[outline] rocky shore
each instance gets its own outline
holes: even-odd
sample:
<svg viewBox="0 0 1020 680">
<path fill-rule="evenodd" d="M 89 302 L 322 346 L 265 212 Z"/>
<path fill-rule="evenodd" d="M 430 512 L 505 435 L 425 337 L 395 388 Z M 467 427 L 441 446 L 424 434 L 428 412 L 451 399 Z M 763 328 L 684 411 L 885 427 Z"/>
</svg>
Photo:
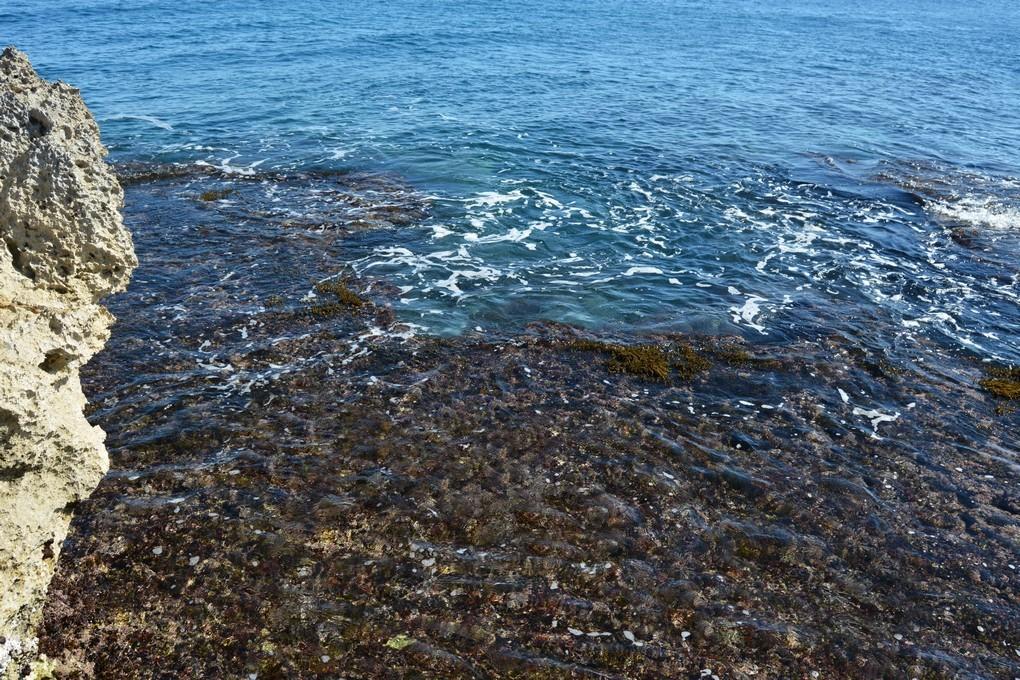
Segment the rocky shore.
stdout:
<svg viewBox="0 0 1020 680">
<path fill-rule="evenodd" d="M 129 678 L 792 678 L 988 678 L 1020 675 L 1017 555 L 1020 544 L 1020 474 L 1015 463 L 1016 401 L 981 387 L 989 368 L 928 343 L 881 347 L 826 331 L 804 341 L 753 346 L 734 337 L 597 335 L 550 322 L 505 335 L 477 332 L 449 340 L 416 334 L 389 309 L 400 293 L 384 280 L 352 277 L 345 266 L 350 244 L 416 218 L 428 207 L 395 181 L 335 174 L 235 177 L 202 169 L 154 168 L 131 176 L 127 214 L 142 262 L 129 291 L 110 302 L 120 320 L 108 346 L 82 373 L 93 421 L 108 430 L 113 470 L 78 514 L 47 603 L 41 646 L 62 677 Z M 288 210 L 271 200 L 285 191 Z"/>
<path fill-rule="evenodd" d="M 113 317 L 99 302 L 109 294 L 124 288 L 136 263 L 130 235 L 121 222 L 123 191 L 106 164 L 97 126 L 76 89 L 62 83 L 47 83 L 37 76 L 25 55 L 10 47 L 0 55 L 0 234 L 4 247 L 0 249 L 0 595 L 0 677 L 18 677 L 35 653 L 35 633 L 50 580 L 75 507 L 91 494 L 109 466 L 103 432 L 84 418 L 85 402 L 78 371 L 106 342 Z"/>
</svg>

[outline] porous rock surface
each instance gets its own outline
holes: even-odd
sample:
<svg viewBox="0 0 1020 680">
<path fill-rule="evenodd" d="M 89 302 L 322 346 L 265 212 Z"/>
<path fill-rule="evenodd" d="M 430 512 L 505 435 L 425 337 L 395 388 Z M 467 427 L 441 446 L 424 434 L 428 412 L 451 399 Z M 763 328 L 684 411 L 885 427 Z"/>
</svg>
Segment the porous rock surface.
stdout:
<svg viewBox="0 0 1020 680">
<path fill-rule="evenodd" d="M 33 633 L 75 504 L 92 492 L 109 465 L 102 430 L 89 424 L 83 414 L 86 403 L 79 381 L 79 368 L 104 346 L 113 317 L 99 302 L 104 296 L 125 288 L 136 262 L 131 237 L 122 222 L 123 191 L 106 163 L 97 125 L 76 89 L 64 83 L 48 83 L 38 76 L 23 53 L 8 47 L 0 56 L 0 346 L 0 677 L 16 677 L 35 651 Z"/>
</svg>

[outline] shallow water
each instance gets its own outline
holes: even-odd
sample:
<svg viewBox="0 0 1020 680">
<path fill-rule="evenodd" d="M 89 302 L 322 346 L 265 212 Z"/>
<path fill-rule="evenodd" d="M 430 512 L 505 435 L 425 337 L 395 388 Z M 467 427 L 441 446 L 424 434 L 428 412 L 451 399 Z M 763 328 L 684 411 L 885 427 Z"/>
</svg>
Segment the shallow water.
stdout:
<svg viewBox="0 0 1020 680">
<path fill-rule="evenodd" d="M 107 429 L 113 470 L 78 512 L 47 605 L 42 647 L 71 677 L 133 678 L 159 668 L 159 677 L 701 677 L 706 668 L 719 677 L 1006 677 L 1019 671 L 1020 614 L 1016 604 L 1020 517 L 1016 406 L 981 389 L 984 366 L 923 335 L 888 342 L 889 317 L 878 308 L 853 319 L 859 339 L 834 328 L 811 339 L 750 343 L 726 334 L 591 334 L 573 326 L 537 322 L 518 330 L 439 338 L 392 312 L 403 292 L 384 278 L 355 277 L 347 257 L 429 211 L 429 202 L 392 178 L 369 175 L 256 175 L 242 181 L 214 172 L 148 167 L 127 176 L 127 216 L 141 261 L 130 290 L 108 302 L 119 320 L 108 346 L 82 373 L 92 420 Z"/>
</svg>

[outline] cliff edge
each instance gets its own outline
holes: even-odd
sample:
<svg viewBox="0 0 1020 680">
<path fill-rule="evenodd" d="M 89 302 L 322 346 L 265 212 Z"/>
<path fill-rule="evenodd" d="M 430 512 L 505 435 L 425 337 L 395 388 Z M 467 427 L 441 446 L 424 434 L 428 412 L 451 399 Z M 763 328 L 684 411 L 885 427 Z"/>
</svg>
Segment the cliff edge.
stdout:
<svg viewBox="0 0 1020 680">
<path fill-rule="evenodd" d="M 76 89 L 63 83 L 49 83 L 38 77 L 24 53 L 8 47 L 0 56 L 0 346 L 0 678 L 17 677 L 35 652 L 33 633 L 75 504 L 92 492 L 109 466 L 102 429 L 90 425 L 82 414 L 86 403 L 79 381 L 78 369 L 104 346 L 113 317 L 99 302 L 106 295 L 124 289 L 137 262 L 129 233 L 122 224 L 123 191 L 105 162 L 98 127 Z"/>
</svg>

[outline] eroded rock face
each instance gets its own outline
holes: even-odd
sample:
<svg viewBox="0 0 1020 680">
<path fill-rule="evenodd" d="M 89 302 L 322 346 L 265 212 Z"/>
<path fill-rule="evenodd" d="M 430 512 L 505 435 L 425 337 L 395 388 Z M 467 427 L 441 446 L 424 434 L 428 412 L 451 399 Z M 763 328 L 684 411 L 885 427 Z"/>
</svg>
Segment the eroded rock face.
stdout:
<svg viewBox="0 0 1020 680">
<path fill-rule="evenodd" d="M 32 635 L 74 506 L 91 493 L 108 467 L 103 431 L 89 424 L 82 413 L 86 404 L 77 372 L 105 343 L 113 316 L 98 302 L 106 295 L 125 288 L 136 262 L 129 232 L 124 228 L 120 213 L 124 193 L 105 162 L 98 127 L 75 87 L 41 80 L 24 54 L 10 47 L 0 55 L 0 253 L 0 629 L 0 677 L 15 677 L 35 648 Z"/>
</svg>

